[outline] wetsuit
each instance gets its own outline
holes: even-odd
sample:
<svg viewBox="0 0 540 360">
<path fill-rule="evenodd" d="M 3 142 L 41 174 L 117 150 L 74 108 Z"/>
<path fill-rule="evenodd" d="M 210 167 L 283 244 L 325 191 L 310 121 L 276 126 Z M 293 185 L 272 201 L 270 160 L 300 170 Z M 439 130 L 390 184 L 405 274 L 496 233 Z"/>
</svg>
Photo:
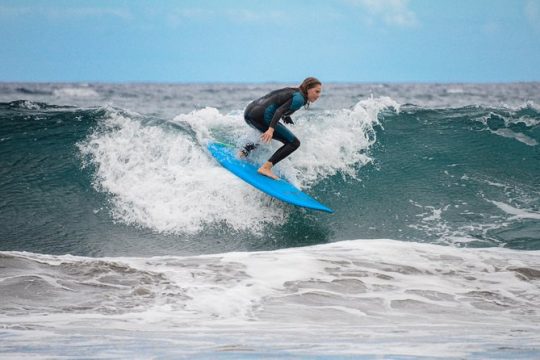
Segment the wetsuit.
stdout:
<svg viewBox="0 0 540 360">
<path fill-rule="evenodd" d="M 298 88 L 283 88 L 272 92 L 256 100 L 249 104 L 245 111 L 244 116 L 245 121 L 252 127 L 264 133 L 271 127 L 274 128 L 273 138 L 285 144 L 277 150 L 268 161 L 275 165 L 293 152 L 300 146 L 300 140 L 278 120 L 283 119 L 285 123 L 293 124 L 290 115 L 305 105 L 307 101 L 305 97 Z M 242 151 L 247 156 L 251 150 L 255 149 L 259 145 L 251 143 L 246 145 Z"/>
</svg>

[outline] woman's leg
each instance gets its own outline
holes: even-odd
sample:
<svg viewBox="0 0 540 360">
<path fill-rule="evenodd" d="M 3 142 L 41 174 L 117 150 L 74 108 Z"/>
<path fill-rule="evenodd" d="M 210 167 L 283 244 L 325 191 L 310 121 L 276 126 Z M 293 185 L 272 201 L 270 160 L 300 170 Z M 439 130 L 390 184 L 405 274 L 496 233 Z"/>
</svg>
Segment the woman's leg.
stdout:
<svg viewBox="0 0 540 360">
<path fill-rule="evenodd" d="M 262 132 L 266 131 L 265 127 L 268 127 L 263 124 L 263 123 L 256 121 L 255 121 L 246 114 L 245 113 L 244 118 L 245 122 L 251 127 L 261 132 Z M 242 148 L 238 153 L 239 157 L 247 157 L 251 151 L 255 150 L 259 145 L 258 143 L 248 142 Z"/>
<path fill-rule="evenodd" d="M 275 128 L 274 134 L 273 138 L 285 144 L 277 150 L 270 158 L 267 162 L 262 165 L 258 170 L 259 173 L 274 179 L 279 179 L 272 171 L 272 167 L 280 161 L 285 158 L 297 149 L 300 145 L 300 141 L 282 124 L 278 124 Z"/>
<path fill-rule="evenodd" d="M 272 173 L 272 167 L 295 151 L 300 145 L 298 138 L 282 124 L 278 123 L 275 127 L 274 132 L 273 139 L 277 140 L 283 143 L 283 146 L 278 149 L 270 158 L 270 159 L 259 168 L 258 172 L 271 178 L 278 179 L 278 177 Z M 264 120 L 256 121 L 246 114 L 244 118 L 246 122 L 249 125 L 263 133 L 268 129 L 268 124 L 264 124 Z M 239 157 L 247 157 L 251 151 L 257 148 L 259 144 L 247 143 L 239 153 Z"/>
<path fill-rule="evenodd" d="M 270 158 L 268 161 L 274 165 L 275 165 L 282 160 L 288 156 L 293 152 L 300 146 L 300 142 L 298 138 L 282 124 L 278 123 L 275 128 L 274 134 L 273 138 L 285 144 L 277 150 Z"/>
</svg>

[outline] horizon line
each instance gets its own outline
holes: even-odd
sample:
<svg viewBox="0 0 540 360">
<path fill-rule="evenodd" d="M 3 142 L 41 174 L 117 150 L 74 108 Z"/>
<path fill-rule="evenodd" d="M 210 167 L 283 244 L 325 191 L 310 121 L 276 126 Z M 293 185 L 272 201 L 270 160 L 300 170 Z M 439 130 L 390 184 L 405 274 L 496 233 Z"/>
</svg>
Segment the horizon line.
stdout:
<svg viewBox="0 0 540 360">
<path fill-rule="evenodd" d="M 146 80 L 105 81 L 99 80 L 94 81 L 78 80 L 70 81 L 54 80 L 48 81 L 0 80 L 0 84 L 88 84 L 122 84 L 126 85 L 133 84 L 157 84 L 180 85 L 193 85 L 216 84 L 231 85 L 229 84 L 242 85 L 265 84 L 283 84 L 300 83 L 302 80 L 286 81 L 281 80 L 261 81 L 168 81 Z M 520 80 L 498 81 L 351 81 L 330 80 L 321 82 L 324 84 L 402 84 L 490 84 L 523 84 L 540 83 L 540 80 Z"/>
</svg>

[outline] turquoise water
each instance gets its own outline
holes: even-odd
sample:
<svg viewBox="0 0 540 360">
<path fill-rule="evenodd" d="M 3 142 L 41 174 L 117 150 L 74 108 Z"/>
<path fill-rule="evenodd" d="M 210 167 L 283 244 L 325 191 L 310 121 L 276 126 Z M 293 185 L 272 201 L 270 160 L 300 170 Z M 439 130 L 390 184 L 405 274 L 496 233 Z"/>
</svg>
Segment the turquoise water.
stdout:
<svg viewBox="0 0 540 360">
<path fill-rule="evenodd" d="M 276 167 L 277 173 L 334 210 L 332 215 L 293 207 L 256 191 L 224 170 L 206 151 L 208 141 L 223 141 L 239 145 L 258 136 L 242 120 L 242 111 L 251 100 L 285 84 L 200 84 L 196 85 L 148 84 L 4 84 L 0 84 L 0 267 L 0 353 L 74 357 L 80 349 L 98 347 L 97 358 L 126 358 L 138 353 L 163 357 L 293 357 L 390 356 L 405 358 L 440 356 L 444 358 L 535 358 L 539 355 L 538 315 L 540 288 L 540 83 L 487 85 L 465 84 L 329 84 L 324 87 L 322 99 L 308 109 L 297 111 L 291 131 L 303 142 L 299 150 Z M 249 159 L 256 165 L 266 160 L 279 144 L 259 148 Z M 121 351 L 115 352 L 115 343 L 123 343 Z"/>
<path fill-rule="evenodd" d="M 337 212 L 331 216 L 302 210 L 268 199 L 224 174 L 205 151 L 205 142 L 215 139 L 233 141 L 252 135 L 241 119 L 242 105 L 265 90 L 242 88 L 222 108 L 203 108 L 196 99 L 198 88 L 189 93 L 189 86 L 177 100 L 192 99 L 194 108 L 168 118 L 166 114 L 137 112 L 112 106 L 92 106 L 99 100 L 82 92 L 88 106 L 70 105 L 70 98 L 47 99 L 51 104 L 21 100 L 1 103 L 0 107 L 1 127 L 0 139 L 2 163 L 0 177 L 3 201 L 0 214 L 0 249 L 57 254 L 68 253 L 88 256 L 216 253 L 234 250 L 267 250 L 361 238 L 384 238 L 433 243 L 451 243 L 466 246 L 499 246 L 528 250 L 539 249 L 540 169 L 540 113 L 532 102 L 510 107 L 486 105 L 428 107 L 410 103 L 401 105 L 391 98 L 351 96 L 348 108 L 327 109 L 317 105 L 298 114 L 298 124 L 292 129 L 303 142 L 302 148 L 280 167 L 282 174 Z M 326 96 L 344 101 L 349 87 L 337 88 Z M 229 88 L 217 86 L 209 95 L 222 99 Z M 272 150 L 265 148 L 253 162 L 262 161 Z M 218 193 L 232 187 L 241 190 L 228 196 Z M 209 173 L 226 180 L 205 181 Z M 140 90 L 130 96 L 145 98 Z M 204 200 L 189 195 L 199 192 Z M 141 187 L 134 192 L 131 185 Z"/>
</svg>

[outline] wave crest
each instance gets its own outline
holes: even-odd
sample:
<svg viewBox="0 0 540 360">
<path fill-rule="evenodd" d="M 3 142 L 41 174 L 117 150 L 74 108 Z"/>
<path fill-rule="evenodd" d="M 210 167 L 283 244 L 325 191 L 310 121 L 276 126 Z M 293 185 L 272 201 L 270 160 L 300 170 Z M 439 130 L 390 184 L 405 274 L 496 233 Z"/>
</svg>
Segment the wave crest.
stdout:
<svg viewBox="0 0 540 360">
<path fill-rule="evenodd" d="M 196 233 L 213 224 L 224 224 L 237 231 L 259 232 L 268 224 L 283 224 L 287 217 L 287 206 L 272 199 L 247 185 L 220 166 L 206 151 L 206 143 L 216 140 L 235 143 L 239 146 L 251 138 L 260 136 L 246 125 L 240 113 L 221 114 L 217 109 L 209 107 L 177 116 L 170 122 L 150 121 L 135 113 L 121 113 L 112 109 L 108 109 L 101 125 L 86 139 L 77 145 L 85 159 L 95 167 L 95 188 L 111 195 L 112 215 L 123 222 L 153 229 L 161 232 Z M 300 113 L 297 123 L 302 124 L 291 128 L 302 141 L 302 148 L 277 166 L 277 171 L 297 185 L 306 187 L 338 173 L 346 174 L 354 177 L 359 165 L 363 166 L 372 160 L 367 151 L 376 140 L 374 126 L 379 125 L 378 114 L 389 106 L 397 110 L 400 106 L 389 98 L 377 99 L 372 98 L 360 102 L 351 109 L 322 113 Z M 250 161 L 263 162 L 281 145 L 276 142 L 270 146 L 261 146 Z"/>
</svg>

